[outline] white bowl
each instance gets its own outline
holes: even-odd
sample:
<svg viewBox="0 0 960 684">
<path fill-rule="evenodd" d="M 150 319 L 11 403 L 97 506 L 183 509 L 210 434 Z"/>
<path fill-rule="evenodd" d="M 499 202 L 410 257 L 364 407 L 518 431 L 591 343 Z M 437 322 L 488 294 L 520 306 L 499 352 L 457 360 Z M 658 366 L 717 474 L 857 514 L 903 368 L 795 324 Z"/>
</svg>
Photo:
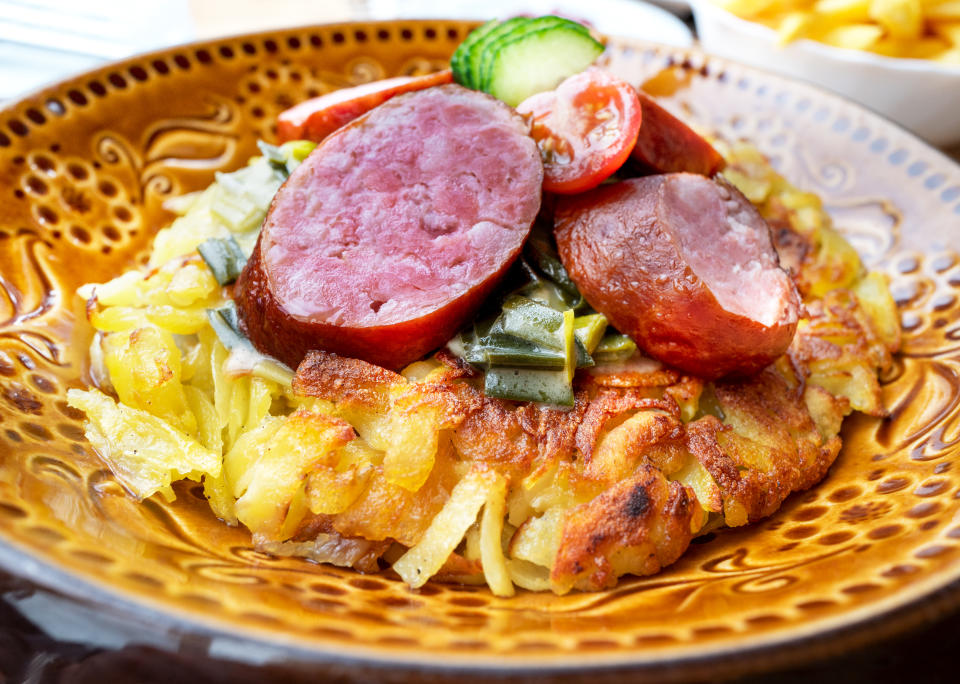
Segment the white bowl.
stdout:
<svg viewBox="0 0 960 684">
<path fill-rule="evenodd" d="M 801 39 L 782 46 L 778 45 L 776 32 L 766 26 L 741 19 L 706 0 L 693 0 L 692 5 L 699 38 L 706 52 L 813 83 L 853 99 L 911 130 L 934 145 L 946 146 L 960 141 L 960 66 L 942 64 L 927 60 L 890 58 L 862 51 L 837 48 L 811 40 Z"/>
</svg>

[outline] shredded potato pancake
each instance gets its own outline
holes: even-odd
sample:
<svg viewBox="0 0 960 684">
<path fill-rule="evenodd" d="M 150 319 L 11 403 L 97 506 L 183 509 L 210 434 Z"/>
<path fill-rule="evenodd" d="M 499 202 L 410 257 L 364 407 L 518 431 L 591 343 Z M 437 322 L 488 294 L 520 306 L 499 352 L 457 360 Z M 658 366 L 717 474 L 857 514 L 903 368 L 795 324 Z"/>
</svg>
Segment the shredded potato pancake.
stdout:
<svg viewBox="0 0 960 684">
<path fill-rule="evenodd" d="M 158 235 L 149 268 L 80 289 L 95 336 L 90 366 L 99 388 L 69 391 L 69 404 L 87 413 L 86 436 L 132 496 L 174 498 L 171 482 L 184 478 L 202 482 L 213 513 L 227 523 L 247 526 L 258 549 L 372 571 L 390 566 L 413 588 L 433 579 L 487 584 L 496 595 L 510 596 L 516 589 L 565 591 L 610 588 L 622 574 L 649 575 L 678 559 L 694 537 L 722 525 L 739 527 L 772 514 L 790 493 L 810 487 L 823 477 L 839 452 L 841 420 L 853 410 L 883 416 L 878 374 L 889 365 L 901 331 L 884 276 L 866 271 L 851 246 L 834 230 L 817 197 L 790 186 L 752 147 L 718 145 L 729 162 L 725 175 L 758 207 L 771 226 L 782 265 L 792 273 L 804 301 L 804 314 L 789 352 L 752 379 L 703 383 L 641 355 L 577 371 L 573 409 L 487 397 L 476 369 L 444 352 L 396 372 L 322 351 L 311 352 L 295 373 L 223 333 L 231 292 L 219 284 L 196 249 L 208 237 L 232 237 L 247 256 L 277 182 L 265 157 L 236 173 L 223 175 L 205 192 L 176 200 L 180 218 Z"/>
</svg>

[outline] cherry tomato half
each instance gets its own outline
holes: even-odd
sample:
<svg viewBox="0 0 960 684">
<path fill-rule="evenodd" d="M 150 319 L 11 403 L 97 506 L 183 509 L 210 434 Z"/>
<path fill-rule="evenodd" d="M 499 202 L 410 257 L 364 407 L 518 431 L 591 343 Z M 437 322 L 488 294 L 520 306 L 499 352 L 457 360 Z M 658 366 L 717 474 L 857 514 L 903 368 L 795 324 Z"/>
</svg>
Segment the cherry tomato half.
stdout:
<svg viewBox="0 0 960 684">
<path fill-rule="evenodd" d="M 634 87 L 599 68 L 592 67 L 563 81 L 556 89 L 531 96 L 518 106 L 517 111 L 531 120 L 531 134 L 539 147 L 544 165 L 544 190 L 564 194 L 573 194 L 594 188 L 616 171 L 628 157 L 637 139 L 642 117 L 640 101 Z"/>
</svg>

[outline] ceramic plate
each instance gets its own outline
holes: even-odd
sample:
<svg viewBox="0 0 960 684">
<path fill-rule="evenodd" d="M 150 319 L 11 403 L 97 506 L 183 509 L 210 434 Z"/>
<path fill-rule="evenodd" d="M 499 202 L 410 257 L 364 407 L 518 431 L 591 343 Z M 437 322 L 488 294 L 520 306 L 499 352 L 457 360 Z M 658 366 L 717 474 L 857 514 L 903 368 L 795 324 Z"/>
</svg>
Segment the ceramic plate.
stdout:
<svg viewBox="0 0 960 684">
<path fill-rule="evenodd" d="M 905 328 L 904 348 L 883 384 L 890 416 L 882 421 L 855 415 L 844 427 L 845 448 L 826 479 L 811 491 L 793 496 L 768 521 L 699 539 L 678 563 L 655 577 L 622 581 L 614 591 L 558 597 L 526 593 L 500 600 L 481 588 L 433 584 L 413 592 L 389 574 L 368 575 L 255 553 L 247 533 L 215 521 L 196 486 L 180 487 L 175 505 L 152 500 L 138 506 L 114 480 L 84 441 L 81 416 L 64 404 L 66 389 L 83 385 L 87 336 L 73 291 L 81 283 L 106 279 L 144 258 L 151 235 L 172 217 L 161 208 L 168 198 L 206 186 L 216 171 L 238 168 L 256 151 L 256 138 L 273 139 L 275 114 L 303 98 L 360 82 L 439 68 L 470 27 L 464 22 L 412 21 L 323 26 L 229 38 L 140 56 L 48 88 L 0 111 L 0 566 L 133 624 L 133 635 L 173 634 L 197 653 L 256 662 L 318 663 L 373 672 L 381 679 L 428 673 L 562 675 L 640 670 L 659 678 L 731 675 L 837 652 L 916 623 L 960 603 L 960 469 L 954 463 L 960 440 L 960 260 L 960 168 L 907 133 L 850 103 L 809 87 L 687 50 L 614 40 L 608 54 L 609 67 L 665 97 L 673 109 L 727 137 L 752 139 L 793 182 L 823 195 L 837 222 L 872 266 L 890 274 Z"/>
</svg>

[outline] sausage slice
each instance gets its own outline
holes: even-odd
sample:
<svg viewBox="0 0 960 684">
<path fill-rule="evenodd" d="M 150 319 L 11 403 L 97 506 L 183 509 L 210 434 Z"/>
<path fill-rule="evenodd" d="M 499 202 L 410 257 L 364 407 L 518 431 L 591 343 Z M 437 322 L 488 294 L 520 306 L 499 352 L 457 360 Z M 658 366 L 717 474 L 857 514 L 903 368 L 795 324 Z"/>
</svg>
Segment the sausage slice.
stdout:
<svg viewBox="0 0 960 684">
<path fill-rule="evenodd" d="M 631 159 L 646 171 L 657 173 L 688 172 L 711 176 L 723 169 L 725 162 L 722 156 L 702 137 L 660 105 L 653 98 L 642 91 L 638 91 L 642 110 L 642 122 L 636 143 L 631 153 Z"/>
<path fill-rule="evenodd" d="M 328 136 L 291 176 L 275 196 L 251 258 L 239 279 L 235 292 L 244 330 L 258 349 L 296 367 L 309 350 L 321 349 L 397 369 L 445 343 L 473 314 L 517 256 L 539 209 L 543 171 L 539 152 L 522 118 L 506 105 L 486 95 L 452 84 L 397 96 Z"/>
<path fill-rule="evenodd" d="M 755 373 L 781 355 L 789 345 L 797 325 L 799 298 L 790 276 L 780 268 L 766 222 L 744 196 L 722 178 L 713 180 L 696 174 L 678 173 L 632 179 L 559 200 L 555 216 L 555 229 L 561 260 L 589 303 L 653 357 L 705 379 Z"/>
<path fill-rule="evenodd" d="M 319 142 L 332 132 L 394 96 L 452 82 L 452 74 L 450 69 L 422 76 L 390 78 L 334 91 L 302 102 L 282 112 L 277 118 L 277 134 L 278 142 L 303 139 Z"/>
</svg>

